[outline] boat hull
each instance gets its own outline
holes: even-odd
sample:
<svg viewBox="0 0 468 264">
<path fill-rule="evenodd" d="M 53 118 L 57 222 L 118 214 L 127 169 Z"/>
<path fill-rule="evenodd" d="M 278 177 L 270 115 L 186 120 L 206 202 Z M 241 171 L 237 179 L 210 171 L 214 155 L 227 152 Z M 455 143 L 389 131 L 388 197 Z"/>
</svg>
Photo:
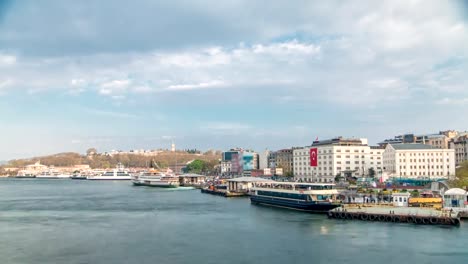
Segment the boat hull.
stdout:
<svg viewBox="0 0 468 264">
<path fill-rule="evenodd" d="M 269 197 L 254 195 L 250 197 L 252 204 L 256 204 L 263 205 L 278 207 L 302 211 L 316 213 L 325 213 L 335 208 L 340 206 L 340 204 L 327 202 L 299 201 L 301 200 L 284 199 L 273 197 Z"/>
<path fill-rule="evenodd" d="M 175 188 L 179 187 L 179 184 L 162 182 L 141 181 L 132 181 L 134 186 L 147 186 L 151 187 L 168 188 Z"/>
<path fill-rule="evenodd" d="M 85 179 L 90 180 L 131 180 L 131 176 L 96 176 L 92 177 L 88 177 Z"/>
<path fill-rule="evenodd" d="M 14 178 L 25 179 L 29 179 L 36 178 L 36 176 L 14 176 Z"/>
</svg>

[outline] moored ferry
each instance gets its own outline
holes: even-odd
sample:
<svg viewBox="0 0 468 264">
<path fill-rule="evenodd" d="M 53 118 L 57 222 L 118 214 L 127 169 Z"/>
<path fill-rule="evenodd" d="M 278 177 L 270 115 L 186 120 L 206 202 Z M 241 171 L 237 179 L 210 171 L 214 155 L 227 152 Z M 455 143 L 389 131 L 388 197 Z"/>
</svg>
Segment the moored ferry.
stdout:
<svg viewBox="0 0 468 264">
<path fill-rule="evenodd" d="M 128 171 L 124 169 L 124 167 L 120 162 L 115 169 L 111 171 L 107 171 L 103 173 L 100 175 L 92 175 L 86 176 L 87 180 L 131 180 L 131 175 Z"/>
<path fill-rule="evenodd" d="M 175 188 L 179 187 L 180 183 L 179 181 L 179 177 L 175 175 L 171 172 L 164 173 L 156 171 L 144 172 L 139 175 L 132 178 L 132 183 L 136 186 L 145 186 L 156 187 L 171 188 Z"/>
<path fill-rule="evenodd" d="M 250 198 L 252 204 L 259 204 L 285 208 L 317 213 L 325 213 L 332 209 L 340 206 L 341 204 L 337 199 L 338 192 L 336 189 L 334 184 L 320 183 L 308 183 L 286 182 L 275 182 L 273 183 L 261 183 L 257 184 L 251 189 L 252 193 Z"/>
</svg>

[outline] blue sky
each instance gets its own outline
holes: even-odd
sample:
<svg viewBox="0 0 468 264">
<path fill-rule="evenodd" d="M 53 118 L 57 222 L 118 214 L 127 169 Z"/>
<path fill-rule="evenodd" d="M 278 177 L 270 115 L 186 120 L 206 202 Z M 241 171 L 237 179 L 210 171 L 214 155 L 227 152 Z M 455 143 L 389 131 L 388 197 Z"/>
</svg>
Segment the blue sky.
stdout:
<svg viewBox="0 0 468 264">
<path fill-rule="evenodd" d="M 100 150 L 146 148 L 168 148 L 173 138 L 179 148 L 222 149 L 238 146 L 259 150 L 308 145 L 315 137 L 326 138 L 342 135 L 348 137 L 367 137 L 374 143 L 400 133 L 435 132 L 446 129 L 468 130 L 468 5 L 463 1 L 313 1 L 228 1 L 122 1 L 17 1 L 1 0 L 0 8 L 0 160 L 66 151 L 83 151 L 92 146 Z"/>
</svg>

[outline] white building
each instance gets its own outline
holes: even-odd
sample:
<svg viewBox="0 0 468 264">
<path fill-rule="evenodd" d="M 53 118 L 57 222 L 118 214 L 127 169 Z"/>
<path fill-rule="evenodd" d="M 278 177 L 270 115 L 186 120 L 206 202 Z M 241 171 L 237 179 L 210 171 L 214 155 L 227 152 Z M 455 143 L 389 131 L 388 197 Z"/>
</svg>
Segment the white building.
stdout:
<svg viewBox="0 0 468 264">
<path fill-rule="evenodd" d="M 293 149 L 293 168 L 295 179 L 308 182 L 333 182 L 336 175 L 358 177 L 367 176 L 370 168 L 374 168 L 376 175 L 383 170 L 383 166 L 382 155 L 384 150 L 376 147 L 369 147 L 366 139 L 344 139 L 340 137 L 329 140 L 316 141 L 310 146 L 302 148 Z M 310 164 L 310 148 L 317 148 L 318 156 L 317 166 L 313 168 Z"/>
<path fill-rule="evenodd" d="M 221 161 L 221 173 L 224 174 L 230 174 L 232 166 L 232 162 L 230 161 Z"/>
<path fill-rule="evenodd" d="M 418 178 L 447 178 L 455 175 L 455 153 L 453 149 L 441 149 L 433 146 L 416 143 L 410 143 L 408 144 L 388 144 L 383 155 L 384 165 L 384 171 L 388 173 L 391 177 Z"/>
</svg>

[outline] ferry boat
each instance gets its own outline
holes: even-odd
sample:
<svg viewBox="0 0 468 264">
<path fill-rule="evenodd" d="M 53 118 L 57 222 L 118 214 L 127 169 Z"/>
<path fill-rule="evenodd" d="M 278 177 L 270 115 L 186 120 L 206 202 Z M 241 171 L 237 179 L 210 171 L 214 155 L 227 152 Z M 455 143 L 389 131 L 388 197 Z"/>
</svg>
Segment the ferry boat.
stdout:
<svg viewBox="0 0 468 264">
<path fill-rule="evenodd" d="M 168 172 L 164 173 L 156 171 L 150 172 L 144 172 L 139 175 L 133 177 L 132 180 L 133 185 L 138 186 L 147 186 L 156 187 L 171 188 L 175 188 L 179 187 L 180 183 L 179 181 L 179 177 L 174 174 L 168 170 Z"/>
<path fill-rule="evenodd" d="M 252 193 L 250 198 L 252 204 L 259 204 L 285 208 L 316 213 L 325 213 L 332 209 L 340 206 L 341 204 L 336 198 L 338 194 L 334 184 L 320 183 L 308 183 L 286 182 L 275 182 L 273 183 L 258 183 L 251 189 Z"/>
<path fill-rule="evenodd" d="M 12 177 L 17 178 L 37 178 L 35 177 L 37 176 L 32 173 L 24 171 L 19 171 L 17 175 Z"/>
<path fill-rule="evenodd" d="M 87 180 L 130 180 L 132 179 L 131 175 L 128 171 L 124 170 L 124 166 L 120 163 L 119 163 L 116 168 L 111 171 L 107 171 L 99 175 L 91 175 L 86 177 Z"/>
<path fill-rule="evenodd" d="M 46 171 L 45 171 L 37 175 L 36 174 L 36 178 L 41 179 L 69 179 L 70 177 L 70 175 L 64 174 L 62 174 L 58 172 L 50 170 Z"/>
</svg>

